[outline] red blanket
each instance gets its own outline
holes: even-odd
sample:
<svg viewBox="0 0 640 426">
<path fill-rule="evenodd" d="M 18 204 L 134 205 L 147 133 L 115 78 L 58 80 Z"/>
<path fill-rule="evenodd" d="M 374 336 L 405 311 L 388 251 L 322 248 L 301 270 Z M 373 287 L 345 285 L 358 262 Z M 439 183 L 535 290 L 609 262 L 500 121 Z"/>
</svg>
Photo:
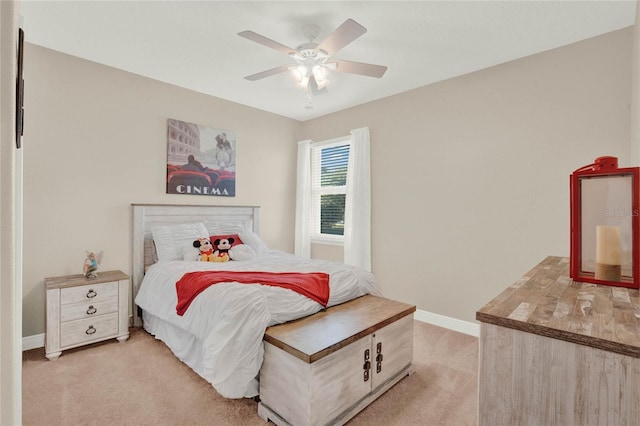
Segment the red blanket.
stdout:
<svg viewBox="0 0 640 426">
<path fill-rule="evenodd" d="M 258 272 L 251 271 L 247 272 L 231 271 L 199 271 L 184 274 L 182 278 L 176 282 L 176 286 L 178 301 L 176 309 L 178 315 L 182 316 L 186 311 L 195 297 L 211 285 L 223 282 L 235 282 L 247 284 L 260 284 L 281 287 L 295 291 L 317 302 L 326 308 L 329 298 L 329 275 L 325 273 L 274 272 Z"/>
</svg>

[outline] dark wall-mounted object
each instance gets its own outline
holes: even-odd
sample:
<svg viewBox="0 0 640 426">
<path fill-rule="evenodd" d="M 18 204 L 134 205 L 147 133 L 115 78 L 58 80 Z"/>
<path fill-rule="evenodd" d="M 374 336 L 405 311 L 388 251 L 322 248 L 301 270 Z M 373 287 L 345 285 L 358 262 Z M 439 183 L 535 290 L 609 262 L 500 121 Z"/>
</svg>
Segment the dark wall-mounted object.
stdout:
<svg viewBox="0 0 640 426">
<path fill-rule="evenodd" d="M 19 27 L 18 32 L 17 68 L 16 95 L 16 147 L 21 148 L 21 141 L 23 133 L 24 115 L 23 103 L 24 91 L 23 66 L 24 44 L 24 31 Z"/>
</svg>

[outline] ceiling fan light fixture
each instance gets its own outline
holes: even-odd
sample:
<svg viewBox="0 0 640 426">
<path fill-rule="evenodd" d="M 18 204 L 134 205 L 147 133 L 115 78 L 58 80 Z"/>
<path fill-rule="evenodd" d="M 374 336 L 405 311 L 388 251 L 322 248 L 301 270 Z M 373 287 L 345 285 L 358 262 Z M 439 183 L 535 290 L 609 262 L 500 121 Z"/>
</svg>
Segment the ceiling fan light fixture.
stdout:
<svg viewBox="0 0 640 426">
<path fill-rule="evenodd" d="M 292 66 L 288 68 L 293 79 L 299 87 L 306 89 L 308 87 L 309 79 L 309 72 L 306 66 L 302 65 L 295 65 L 297 66 Z"/>
<path fill-rule="evenodd" d="M 324 66 L 316 64 L 312 68 L 312 73 L 317 85 L 318 90 L 321 90 L 329 84 L 328 75 L 328 71 Z"/>
<path fill-rule="evenodd" d="M 309 82 L 309 78 L 308 76 L 304 76 L 302 80 L 298 82 L 297 83 L 298 86 L 303 89 L 307 89 L 308 87 Z"/>
<path fill-rule="evenodd" d="M 321 49 L 317 49 L 315 50 L 316 54 L 316 58 L 324 62 L 328 57 L 329 56 L 327 52 Z"/>
<path fill-rule="evenodd" d="M 330 61 L 332 62 L 327 62 L 323 64 L 324 67 L 331 70 L 336 70 L 338 67 L 338 62 L 336 61 Z"/>
<path fill-rule="evenodd" d="M 327 86 L 330 82 L 328 79 L 321 80 L 317 80 L 316 78 L 317 88 L 317 90 L 321 90 Z"/>
<path fill-rule="evenodd" d="M 304 58 L 299 52 L 295 51 L 294 52 L 290 52 L 289 55 L 291 58 L 298 62 L 300 62 L 304 61 Z"/>
<path fill-rule="evenodd" d="M 312 72 L 315 78 L 318 82 L 326 79 L 328 74 L 326 68 L 320 65 L 314 65 L 312 68 Z"/>
</svg>

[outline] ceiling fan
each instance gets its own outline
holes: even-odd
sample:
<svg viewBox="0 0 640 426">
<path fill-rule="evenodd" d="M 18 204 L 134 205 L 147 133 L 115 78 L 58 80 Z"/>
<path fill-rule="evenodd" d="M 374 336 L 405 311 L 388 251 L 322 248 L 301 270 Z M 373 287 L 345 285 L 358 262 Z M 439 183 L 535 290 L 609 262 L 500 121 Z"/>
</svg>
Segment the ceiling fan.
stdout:
<svg viewBox="0 0 640 426">
<path fill-rule="evenodd" d="M 381 78 L 387 70 L 385 66 L 342 60 L 330 60 L 330 57 L 365 33 L 367 29 L 352 19 L 348 19 L 319 44 L 314 42 L 321 29 L 316 25 L 306 25 L 302 27 L 303 32 L 308 41 L 293 49 L 252 31 L 242 31 L 237 35 L 284 53 L 294 60 L 296 64 L 284 65 L 244 77 L 248 80 L 253 81 L 284 72 L 289 71 L 299 87 L 309 91 L 315 95 L 326 91 L 326 87 L 329 83 L 328 74 L 329 70 L 367 76 Z"/>
</svg>

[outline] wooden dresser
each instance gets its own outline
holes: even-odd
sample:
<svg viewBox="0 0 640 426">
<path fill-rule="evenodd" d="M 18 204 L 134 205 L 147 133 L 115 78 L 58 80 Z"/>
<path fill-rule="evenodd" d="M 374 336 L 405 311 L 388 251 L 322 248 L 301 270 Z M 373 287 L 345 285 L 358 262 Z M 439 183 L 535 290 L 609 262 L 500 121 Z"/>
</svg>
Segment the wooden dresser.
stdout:
<svg viewBox="0 0 640 426">
<path fill-rule="evenodd" d="M 415 306 L 374 296 L 367 295 L 300 320 L 268 328 L 265 334 L 265 357 L 260 373 L 260 402 L 257 413 L 265 420 L 270 420 L 279 425 L 307 426 L 312 425 L 343 424 L 396 383 L 410 373 L 413 356 L 413 314 Z"/>
<path fill-rule="evenodd" d="M 121 342 L 126 341 L 129 335 L 128 325 L 129 276 L 120 271 L 98 272 L 97 278 L 85 278 L 82 274 L 48 278 L 45 279 L 47 312 L 45 348 L 47 359 L 56 360 L 64 350 L 116 337 Z"/>
<path fill-rule="evenodd" d="M 477 312 L 476 319 L 481 322 L 479 368 L 479 425 L 640 425 L 640 298 L 638 290 L 576 282 L 569 278 L 569 258 L 548 257 Z"/>
</svg>

